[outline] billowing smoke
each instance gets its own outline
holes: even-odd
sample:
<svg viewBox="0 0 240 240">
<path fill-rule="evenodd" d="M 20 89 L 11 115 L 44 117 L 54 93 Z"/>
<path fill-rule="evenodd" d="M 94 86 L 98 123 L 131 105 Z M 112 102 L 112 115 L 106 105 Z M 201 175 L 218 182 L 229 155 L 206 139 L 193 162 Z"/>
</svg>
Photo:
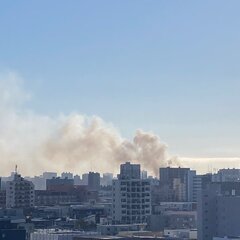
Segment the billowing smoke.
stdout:
<svg viewBox="0 0 240 240">
<path fill-rule="evenodd" d="M 24 102 L 31 97 L 24 92 L 21 86 L 21 81 L 14 74 L 10 74 L 8 77 L 0 78 L 0 160 L 2 164 L 0 170 L 0 174 L 6 175 L 18 164 L 21 172 L 29 175 L 38 174 L 44 171 L 72 171 L 76 173 L 82 173 L 90 170 L 102 172 L 112 171 L 116 173 L 119 168 L 119 164 L 128 161 L 141 164 L 143 169 L 147 170 L 151 173 L 157 175 L 159 166 L 166 166 L 170 163 L 173 165 L 179 165 L 176 159 L 172 158 L 169 163 L 169 158 L 166 145 L 160 141 L 159 137 L 151 133 L 137 130 L 135 136 L 132 141 L 124 139 L 112 125 L 105 122 L 100 118 L 95 116 L 89 117 L 74 113 L 68 116 L 61 115 L 55 118 L 39 115 L 24 107 Z"/>
<path fill-rule="evenodd" d="M 140 163 L 144 169 L 148 169 L 152 173 L 157 174 L 159 166 L 168 166 L 167 158 L 168 159 L 167 149 L 166 145 L 162 143 L 156 135 L 138 130 L 132 142 L 124 139 L 123 139 L 115 129 L 105 123 L 99 117 L 93 117 L 89 119 L 85 117 L 75 114 L 67 118 L 56 132 L 47 141 L 43 146 L 43 156 L 49 161 L 63 164 L 63 167 L 67 169 L 83 169 L 86 171 L 90 169 L 96 170 L 101 172 L 110 170 L 114 171 L 119 168 L 119 164 L 128 161 L 138 163 Z"/>
</svg>

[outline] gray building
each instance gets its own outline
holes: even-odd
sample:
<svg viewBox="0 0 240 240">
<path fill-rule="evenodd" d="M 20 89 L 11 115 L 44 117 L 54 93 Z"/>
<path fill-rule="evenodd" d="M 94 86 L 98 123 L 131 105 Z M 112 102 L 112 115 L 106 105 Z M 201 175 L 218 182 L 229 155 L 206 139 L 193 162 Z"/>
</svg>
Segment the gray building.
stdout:
<svg viewBox="0 0 240 240">
<path fill-rule="evenodd" d="M 215 174 L 213 174 L 212 179 L 213 182 L 240 182 L 240 169 L 236 169 L 234 168 L 232 169 L 221 169 Z"/>
<path fill-rule="evenodd" d="M 141 173 L 139 164 L 131 164 L 128 162 L 121 165 L 120 168 L 120 174 L 118 174 L 118 179 L 114 179 L 112 188 L 113 208 L 113 224 L 126 224 L 145 223 L 147 219 L 147 216 L 151 215 L 151 196 L 150 181 L 147 179 L 141 179 Z"/>
<path fill-rule="evenodd" d="M 24 208 L 33 207 L 35 202 L 35 195 L 34 186 L 32 182 L 28 181 L 21 177 L 21 175 L 17 173 L 15 173 L 14 178 L 12 181 L 8 181 L 6 184 L 6 207 L 9 208 Z"/>
<path fill-rule="evenodd" d="M 206 187 L 202 189 L 198 199 L 198 240 L 211 240 L 215 237 L 236 236 L 234 237 L 240 236 L 240 229 L 239 225 L 240 219 L 240 182 L 220 182 L 218 183 L 209 183 Z"/>
<path fill-rule="evenodd" d="M 49 190 L 62 190 L 72 188 L 74 185 L 74 181 L 73 179 L 69 179 L 67 178 L 63 179 L 59 177 L 55 178 L 49 179 L 46 180 L 46 189 Z"/>
<path fill-rule="evenodd" d="M 43 178 L 45 179 L 49 179 L 56 178 L 57 177 L 57 173 L 55 172 L 43 172 Z"/>
<path fill-rule="evenodd" d="M 69 179 L 73 179 L 73 173 L 69 172 L 63 172 L 61 175 L 62 180 L 63 179 L 68 178 Z"/>
<path fill-rule="evenodd" d="M 88 175 L 88 189 L 91 191 L 99 191 L 100 189 L 100 174 L 96 172 L 97 173 L 93 172 L 89 172 Z"/>
<path fill-rule="evenodd" d="M 163 196 L 159 198 L 164 201 L 181 201 L 179 202 L 185 201 L 196 202 L 197 200 L 197 193 L 201 188 L 201 177 L 197 175 L 195 170 L 190 170 L 190 168 L 174 168 L 169 167 L 165 168 L 160 168 L 159 172 L 160 176 L 160 183 L 159 194 Z"/>
</svg>

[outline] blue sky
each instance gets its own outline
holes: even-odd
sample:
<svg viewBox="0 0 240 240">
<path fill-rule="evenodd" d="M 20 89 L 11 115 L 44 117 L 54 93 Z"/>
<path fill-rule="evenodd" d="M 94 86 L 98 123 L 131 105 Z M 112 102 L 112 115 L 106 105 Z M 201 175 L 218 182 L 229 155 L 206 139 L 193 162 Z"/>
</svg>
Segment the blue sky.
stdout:
<svg viewBox="0 0 240 240">
<path fill-rule="evenodd" d="M 240 1 L 178 1 L 161 0 L 78 1 L 48 0 L 35 1 L 1 1 L 0 6 L 0 72 L 15 71 L 23 78 L 25 87 L 33 95 L 28 107 L 41 114 L 57 115 L 61 112 L 68 113 L 75 111 L 89 115 L 98 115 L 108 122 L 112 122 L 122 133 L 125 137 L 132 137 L 138 128 L 157 133 L 169 146 L 171 152 L 180 156 L 199 157 L 238 157 L 240 153 L 240 113 L 239 109 L 240 97 L 240 67 L 240 26 Z"/>
</svg>

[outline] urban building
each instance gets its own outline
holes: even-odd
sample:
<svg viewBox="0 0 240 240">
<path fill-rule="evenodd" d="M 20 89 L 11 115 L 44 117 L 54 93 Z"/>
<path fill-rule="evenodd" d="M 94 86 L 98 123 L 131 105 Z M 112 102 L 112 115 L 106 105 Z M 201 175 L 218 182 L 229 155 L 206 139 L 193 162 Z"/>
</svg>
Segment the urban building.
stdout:
<svg viewBox="0 0 240 240">
<path fill-rule="evenodd" d="M 141 178 L 143 179 L 147 179 L 148 178 L 148 174 L 146 170 L 142 170 L 141 173 Z"/>
<path fill-rule="evenodd" d="M 62 191 L 72 189 L 74 188 L 74 180 L 72 179 L 64 178 L 56 177 L 58 178 L 47 179 L 46 182 L 46 189 L 52 191 Z"/>
<path fill-rule="evenodd" d="M 82 173 L 82 185 L 88 185 L 88 173 L 84 173 L 83 175 Z"/>
<path fill-rule="evenodd" d="M 191 178 L 194 174 L 190 172 L 190 168 L 174 168 L 168 167 L 166 168 L 160 168 L 159 172 L 160 176 L 160 184 L 165 190 L 169 201 L 188 201 L 188 186 L 189 182 L 188 175 L 191 173 Z"/>
<path fill-rule="evenodd" d="M 240 182 L 213 182 L 205 186 L 199 195 L 198 204 L 198 240 L 211 240 L 215 237 L 240 237 L 240 230 L 239 226 L 240 218 Z"/>
<path fill-rule="evenodd" d="M 95 200 L 95 202 L 98 198 L 98 195 L 96 191 L 88 191 L 88 187 L 79 185 L 77 186 L 72 186 L 74 187 L 68 186 L 63 186 L 62 189 L 58 186 L 49 190 L 39 190 L 35 192 L 36 197 L 36 201 L 35 202 L 37 206 L 51 206 L 61 204 L 70 204 L 83 202 L 91 200 Z"/>
<path fill-rule="evenodd" d="M 81 185 L 81 177 L 79 175 L 75 175 L 73 179 L 74 179 L 74 185 Z"/>
<path fill-rule="evenodd" d="M 32 207 L 34 206 L 34 202 L 35 196 L 34 187 L 33 183 L 21 177 L 21 175 L 16 172 L 12 181 L 8 181 L 6 184 L 6 207 L 9 208 L 27 208 Z"/>
<path fill-rule="evenodd" d="M 43 175 L 42 175 L 44 179 L 49 179 L 56 178 L 57 177 L 57 173 L 55 172 L 43 172 Z"/>
<path fill-rule="evenodd" d="M 213 182 L 239 182 L 240 180 L 240 169 L 238 169 L 232 168 L 234 169 L 221 169 L 215 174 L 213 174 L 212 179 Z"/>
<path fill-rule="evenodd" d="M 96 172 L 97 173 L 93 172 L 89 172 L 88 175 L 88 189 L 91 191 L 99 191 L 100 189 L 100 174 Z"/>
<path fill-rule="evenodd" d="M 62 180 L 63 179 L 67 179 L 65 178 L 69 179 L 73 179 L 73 173 L 69 172 L 63 172 L 61 175 Z"/>
<path fill-rule="evenodd" d="M 7 219 L 1 219 L 0 222 L 0 239 L 5 240 L 26 240 L 26 231 L 27 230 L 18 228 L 18 224 L 14 223 L 11 223 L 11 220 Z"/>
<path fill-rule="evenodd" d="M 113 174 L 111 173 L 103 173 L 103 177 L 101 179 L 101 186 L 111 186 L 112 184 Z"/>
<path fill-rule="evenodd" d="M 169 167 L 165 168 L 160 168 L 160 185 L 153 188 L 154 198 L 159 201 L 168 201 L 172 202 L 177 201 L 183 202 L 187 201 L 192 202 L 197 202 L 197 196 L 202 187 L 202 183 L 204 185 L 207 178 L 205 175 L 197 175 L 195 170 L 192 170 L 188 168 L 174 168 Z"/>
<path fill-rule="evenodd" d="M 113 202 L 112 220 L 113 224 L 125 224 L 144 223 L 146 222 L 147 216 L 151 215 L 151 190 L 150 181 L 147 179 L 141 179 L 141 173 L 139 164 L 132 164 L 129 162 L 120 165 L 120 174 L 118 174 L 118 178 L 113 180 L 112 194 Z"/>
<path fill-rule="evenodd" d="M 6 191 L 4 190 L 0 190 L 0 208 L 5 208 L 6 206 Z"/>
</svg>

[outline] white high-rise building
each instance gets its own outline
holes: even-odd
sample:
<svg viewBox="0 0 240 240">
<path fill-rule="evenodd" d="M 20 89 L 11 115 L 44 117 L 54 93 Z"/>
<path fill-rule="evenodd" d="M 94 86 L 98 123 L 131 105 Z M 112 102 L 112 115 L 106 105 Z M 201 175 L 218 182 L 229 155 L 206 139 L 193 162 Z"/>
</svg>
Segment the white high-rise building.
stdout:
<svg viewBox="0 0 240 240">
<path fill-rule="evenodd" d="M 15 173 L 14 178 L 12 181 L 8 181 L 6 184 L 6 207 L 9 208 L 24 208 L 33 207 L 34 205 L 35 197 L 34 199 L 35 194 L 34 189 L 34 184 L 30 181 L 23 179 L 20 174 Z"/>
<path fill-rule="evenodd" d="M 141 179 L 141 173 L 139 164 L 131 164 L 128 162 L 121 165 L 120 168 L 120 174 L 118 175 L 118 179 L 114 179 L 112 188 L 113 200 L 113 210 L 112 214 L 113 218 L 113 224 L 126 224 L 141 223 L 145 223 L 147 216 L 151 214 L 151 196 L 150 181 L 147 179 Z"/>
</svg>

